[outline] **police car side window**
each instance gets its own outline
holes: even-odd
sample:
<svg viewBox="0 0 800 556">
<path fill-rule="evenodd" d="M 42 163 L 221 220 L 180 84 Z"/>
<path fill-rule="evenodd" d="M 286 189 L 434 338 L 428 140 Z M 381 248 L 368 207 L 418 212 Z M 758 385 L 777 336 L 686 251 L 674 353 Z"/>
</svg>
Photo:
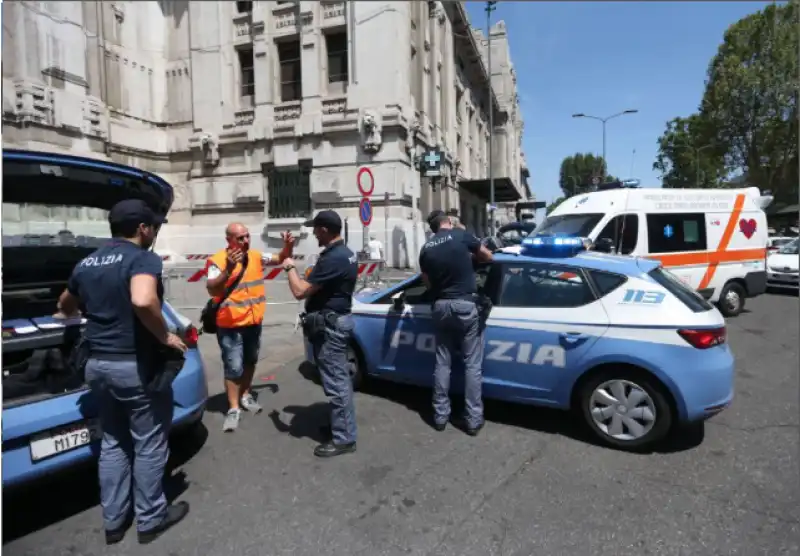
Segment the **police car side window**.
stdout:
<svg viewBox="0 0 800 556">
<path fill-rule="evenodd" d="M 533 263 L 504 265 L 497 305 L 505 307 L 554 308 L 580 307 L 592 302 L 595 298 L 580 269 L 567 266 Z"/>
<path fill-rule="evenodd" d="M 603 271 L 594 270 L 590 270 L 589 273 L 594 284 L 597 293 L 600 298 L 610 293 L 626 282 L 628 278 L 625 276 Z"/>
<path fill-rule="evenodd" d="M 648 214 L 647 218 L 649 253 L 662 253 L 694 251 L 705 251 L 707 247 L 705 217 L 704 213 L 661 213 L 657 214 Z"/>
</svg>

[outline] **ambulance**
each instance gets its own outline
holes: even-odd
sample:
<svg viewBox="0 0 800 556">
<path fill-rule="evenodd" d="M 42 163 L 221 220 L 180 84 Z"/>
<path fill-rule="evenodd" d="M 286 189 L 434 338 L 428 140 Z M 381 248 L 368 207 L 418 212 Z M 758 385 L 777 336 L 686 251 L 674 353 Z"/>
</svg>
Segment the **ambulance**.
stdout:
<svg viewBox="0 0 800 556">
<path fill-rule="evenodd" d="M 592 239 L 594 250 L 659 260 L 674 275 L 717 306 L 725 317 L 737 316 L 744 308 L 746 299 L 766 292 L 766 254 L 768 239 L 768 227 L 764 210 L 774 198 L 763 194 L 755 187 L 740 189 L 665 189 L 620 187 L 575 196 L 563 201 L 537 228 L 533 234 L 562 234 Z"/>
</svg>

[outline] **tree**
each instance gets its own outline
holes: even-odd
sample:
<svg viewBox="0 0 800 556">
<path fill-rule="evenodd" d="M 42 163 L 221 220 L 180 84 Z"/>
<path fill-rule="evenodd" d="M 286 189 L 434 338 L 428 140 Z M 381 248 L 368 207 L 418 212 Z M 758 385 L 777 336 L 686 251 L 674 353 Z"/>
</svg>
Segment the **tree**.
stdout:
<svg viewBox="0 0 800 556">
<path fill-rule="evenodd" d="M 721 187 L 727 174 L 725 167 L 724 153 L 712 139 L 707 124 L 700 115 L 695 114 L 685 118 L 678 117 L 668 122 L 664 133 L 658 140 L 659 150 L 653 168 L 661 173 L 662 186 L 668 188 L 708 188 Z"/>
<path fill-rule="evenodd" d="M 684 136 L 694 148 L 713 143 L 700 157 L 701 185 L 720 183 L 731 174 L 741 172 L 747 175 L 747 182 L 764 190 L 771 190 L 779 201 L 796 200 L 798 184 L 798 91 L 800 87 L 797 25 L 800 0 L 791 0 L 783 5 L 771 4 L 733 24 L 724 34 L 723 41 L 708 68 L 706 86 L 698 114 L 668 125 L 666 133 L 659 140 L 659 152 L 654 168 L 662 170 L 665 187 L 691 183 L 684 153 L 679 154 L 673 147 Z"/>
<path fill-rule="evenodd" d="M 564 158 L 560 167 L 559 184 L 566 197 L 590 191 L 594 188 L 593 179 L 598 179 L 604 182 L 617 180 L 607 174 L 607 165 L 601 156 L 596 156 L 590 153 L 576 153 L 575 155 Z"/>
<path fill-rule="evenodd" d="M 563 196 L 556 199 L 546 207 L 546 214 L 548 215 L 563 202 L 568 198 Z"/>
</svg>

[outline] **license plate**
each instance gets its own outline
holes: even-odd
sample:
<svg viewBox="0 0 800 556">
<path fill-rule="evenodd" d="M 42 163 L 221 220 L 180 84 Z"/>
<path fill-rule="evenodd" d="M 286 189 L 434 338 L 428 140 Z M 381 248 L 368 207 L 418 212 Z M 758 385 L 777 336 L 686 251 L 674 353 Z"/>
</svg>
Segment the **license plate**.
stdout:
<svg viewBox="0 0 800 556">
<path fill-rule="evenodd" d="M 85 446 L 100 437 L 100 429 L 98 423 L 94 421 L 88 421 L 57 428 L 34 436 L 30 443 L 31 460 L 35 462 Z"/>
</svg>

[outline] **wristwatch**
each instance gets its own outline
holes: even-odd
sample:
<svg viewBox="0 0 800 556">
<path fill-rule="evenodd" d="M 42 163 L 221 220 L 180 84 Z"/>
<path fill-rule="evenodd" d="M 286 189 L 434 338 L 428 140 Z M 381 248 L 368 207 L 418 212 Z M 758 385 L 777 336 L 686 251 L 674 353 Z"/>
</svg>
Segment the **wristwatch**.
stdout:
<svg viewBox="0 0 800 556">
<path fill-rule="evenodd" d="M 288 272 L 293 269 L 295 269 L 295 267 L 294 265 L 290 265 L 290 266 L 284 268 L 285 271 Z"/>
</svg>

